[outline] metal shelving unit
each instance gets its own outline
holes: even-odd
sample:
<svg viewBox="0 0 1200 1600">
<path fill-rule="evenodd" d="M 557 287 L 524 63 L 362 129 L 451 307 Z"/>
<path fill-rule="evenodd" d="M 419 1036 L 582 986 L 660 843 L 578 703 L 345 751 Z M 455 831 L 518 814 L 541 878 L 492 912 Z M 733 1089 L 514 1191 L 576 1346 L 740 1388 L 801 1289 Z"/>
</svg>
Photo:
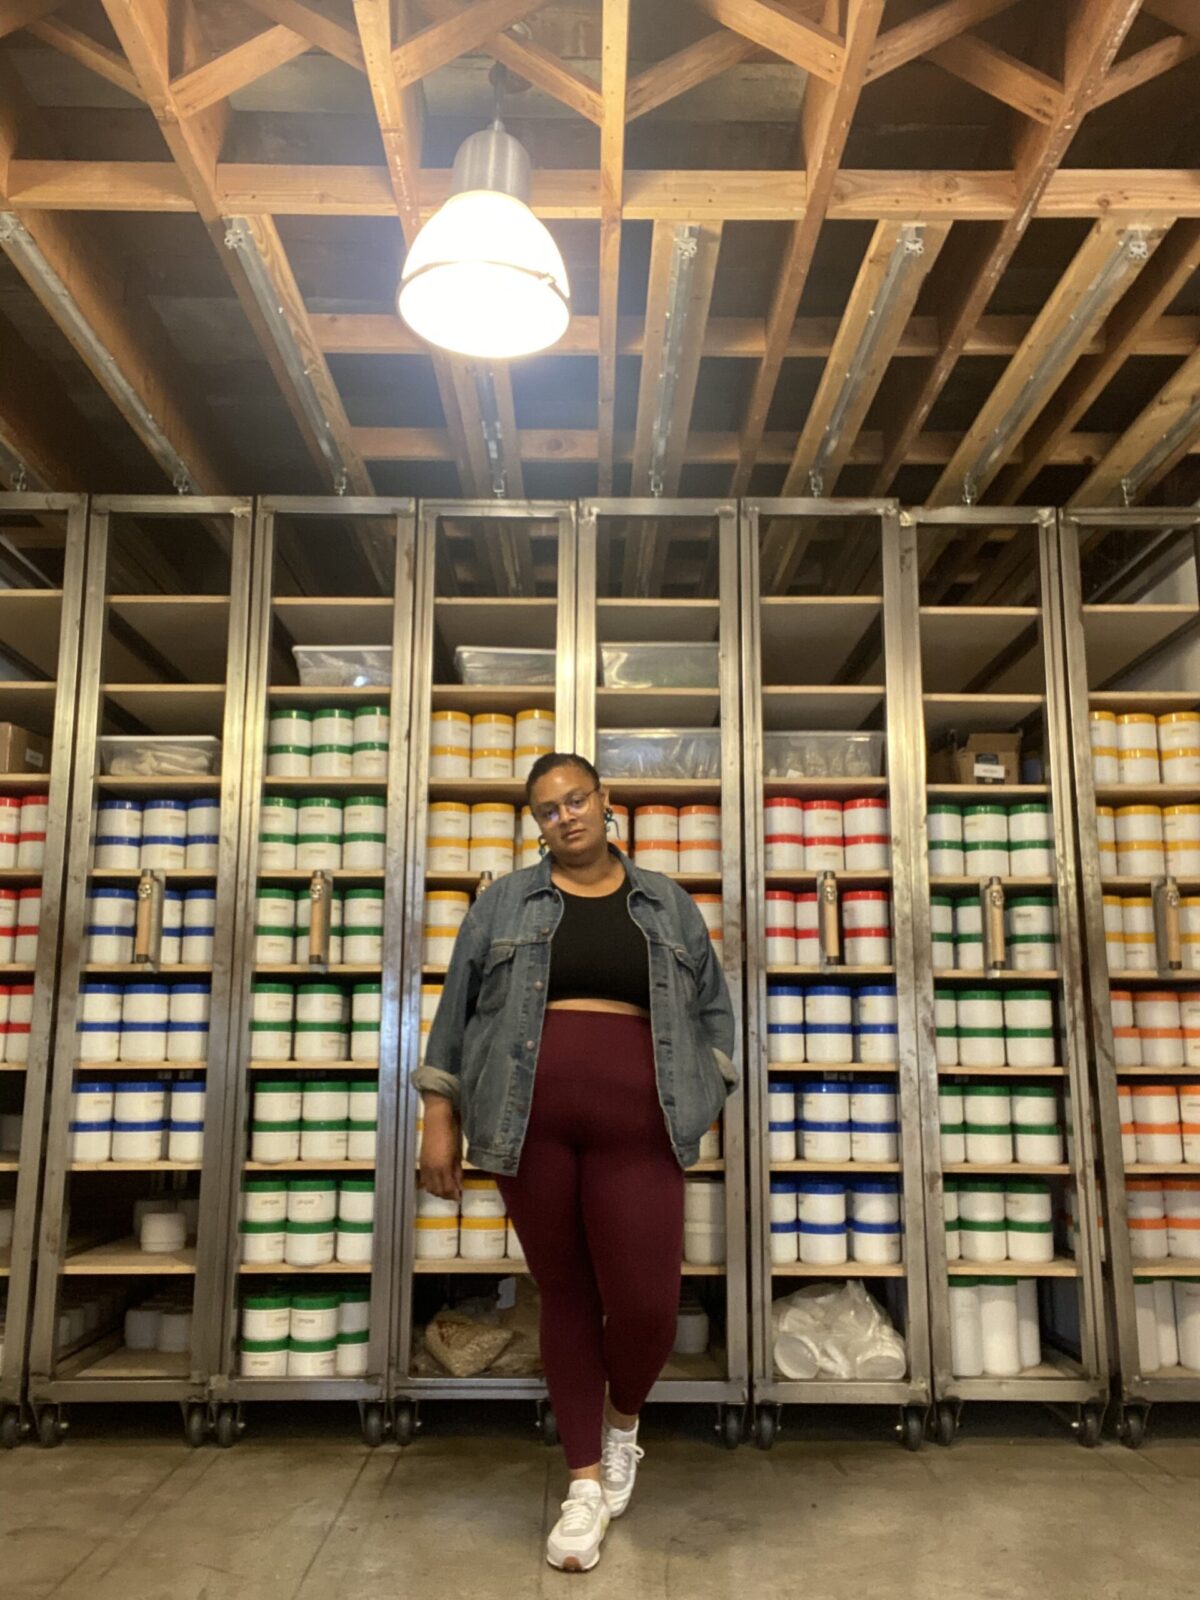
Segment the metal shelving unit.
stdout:
<svg viewBox="0 0 1200 1600">
<path fill-rule="evenodd" d="M 716 873 L 675 875 L 690 892 L 720 894 L 722 962 L 734 1005 L 738 1041 L 742 1030 L 742 922 L 741 725 L 739 695 L 738 519 L 735 501 L 665 499 L 589 500 L 580 504 L 576 657 L 576 747 L 595 759 L 614 803 L 633 811 L 644 804 L 720 806 L 721 870 Z M 721 1121 L 721 1156 L 691 1168 L 690 1181 L 705 1181 L 703 1174 L 719 1175 L 725 1185 L 726 1261 L 718 1267 L 683 1264 L 683 1282 L 705 1301 L 713 1330 L 709 1350 L 699 1356 L 673 1356 L 649 1397 L 651 1402 L 710 1402 L 717 1407 L 717 1431 L 730 1448 L 743 1436 L 750 1376 L 747 1288 L 745 1151 L 747 1094 L 744 1082 L 726 1104 Z M 597 738 L 601 729 L 719 729 L 720 759 L 704 776 L 611 776 Z M 718 677 L 710 688 L 603 688 L 600 661 L 604 645 L 654 642 L 705 643 L 718 645 Z"/>
<path fill-rule="evenodd" d="M 747 957 L 747 1083 L 750 1099 L 749 1141 L 751 1294 L 757 1442 L 768 1449 L 787 1407 L 820 1404 L 888 1405 L 898 1407 L 900 1440 L 913 1450 L 921 1444 L 932 1394 L 927 1310 L 925 1200 L 912 965 L 914 879 L 910 749 L 914 661 L 905 635 L 904 570 L 894 502 L 798 500 L 749 501 L 743 505 L 741 551 Z M 890 808 L 891 868 L 874 872 L 839 872 L 820 881 L 836 904 L 853 888 L 886 889 L 892 894 L 893 962 L 884 969 L 841 965 L 843 951 L 823 948 L 819 965 L 775 967 L 766 960 L 766 890 L 817 891 L 816 871 L 767 871 L 763 805 L 765 797 L 811 799 L 885 798 Z M 851 1179 L 883 1170 L 899 1178 L 903 1205 L 902 1262 L 874 1265 L 852 1261 L 836 1266 L 771 1261 L 770 1179 L 797 1174 Z M 773 1352 L 773 1300 L 813 1282 L 860 1278 L 888 1312 L 907 1347 L 908 1371 L 896 1380 L 787 1379 L 776 1369 Z M 800 1080 L 845 1075 L 850 1085 L 860 1074 L 895 1083 L 901 1136 L 899 1163 L 770 1162 L 768 1087 L 773 1075 Z M 781 1063 L 770 1060 L 767 1008 L 768 976 L 846 985 L 895 981 L 897 993 L 897 1060 L 887 1065 L 839 1067 Z M 842 770 L 769 777 L 765 734 L 814 730 L 873 730 L 886 735 L 886 776 Z"/>
<path fill-rule="evenodd" d="M 901 513 L 902 616 L 910 647 L 910 836 L 914 841 L 913 947 L 927 1210 L 930 1327 L 937 1434 L 943 1444 L 953 1441 L 964 1404 L 973 1400 L 1038 1401 L 1066 1410 L 1082 1444 L 1098 1442 L 1107 1391 L 1106 1342 L 1100 1286 L 1092 1117 L 1082 979 L 1055 513 L 1047 509 L 955 508 Z M 1049 1166 L 943 1164 L 938 1091 L 942 1083 L 981 1080 L 995 1085 L 1058 1084 L 1059 1117 L 1065 1117 L 1066 1161 Z M 1053 816 L 1051 877 L 931 878 L 926 847 L 929 803 L 1019 804 L 1046 801 Z M 1057 1028 L 1057 1061 L 1040 1069 L 938 1067 L 934 989 L 1002 994 L 1031 985 L 1052 996 Z M 1059 1205 L 1052 1262 L 948 1260 L 943 1210 L 947 1175 L 959 1177 L 1048 1178 Z M 1058 968 L 1014 971 L 1011 945 L 985 944 L 983 969 L 934 966 L 930 890 L 979 889 L 986 932 L 988 884 L 1004 904 L 1023 889 L 1057 901 Z M 954 1372 L 949 1284 L 963 1277 L 1037 1280 L 1042 1361 L 1011 1375 L 966 1376 Z M 1045 769 L 1037 782 L 974 784 L 927 782 L 927 753 L 952 729 L 959 732 L 1023 730 Z M 1001 540 L 1007 584 L 997 589 L 989 567 L 974 560 L 992 538 Z M 1062 1217 L 1068 1200 L 1072 1224 Z"/>
<path fill-rule="evenodd" d="M 43 793 L 49 796 L 49 816 L 42 867 L 33 871 L 11 866 L 0 870 L 0 889 L 41 888 L 41 907 L 34 961 L 0 965 L 0 988 L 32 986 L 32 1009 L 25 1060 L 3 1059 L 13 1052 L 0 1052 L 0 1113 L 22 1116 L 19 1148 L 0 1151 L 0 1198 L 12 1211 L 12 1238 L 0 1251 L 0 1290 L 4 1290 L 4 1350 L 0 1368 L 0 1448 L 15 1446 L 26 1429 L 24 1398 L 28 1336 L 34 1283 L 37 1217 L 52 1045 L 61 903 L 68 835 L 65 823 L 70 792 L 79 673 L 80 621 L 86 560 L 87 502 L 83 495 L 0 494 L 0 531 L 13 536 L 0 595 L 0 649 L 5 663 L 0 690 L 0 720 L 13 721 L 48 739 L 51 754 L 45 771 L 0 774 L 0 796 L 9 799 Z M 20 532 L 32 527 L 38 536 L 35 556 L 11 556 L 21 548 Z"/>
<path fill-rule="evenodd" d="M 576 684 L 576 515 L 573 503 L 518 501 L 426 502 L 421 503 L 417 544 L 407 823 L 409 844 L 400 1011 L 400 1151 L 396 1221 L 398 1233 L 389 1382 L 397 1441 L 408 1444 L 419 1424 L 419 1403 L 439 1399 L 529 1399 L 537 1405 L 544 1438 L 555 1438 L 555 1425 L 541 1377 L 421 1375 L 414 1370 L 415 1332 L 443 1300 L 455 1301 L 488 1291 L 504 1278 L 525 1275 L 523 1261 L 417 1261 L 415 1248 L 417 1126 L 421 1099 L 408 1081 L 420 1054 L 422 983 L 439 978 L 441 969 L 423 967 L 424 900 L 428 889 L 476 890 L 478 876 L 426 874 L 427 806 L 433 800 L 513 803 L 519 816 L 525 784 L 517 779 L 429 779 L 431 711 L 501 712 L 510 715 L 527 708 L 554 709 L 557 748 L 574 748 Z M 554 649 L 554 683 L 467 685 L 457 680 L 453 654 L 458 646 Z"/>
<path fill-rule="evenodd" d="M 1136 1448 L 1144 1438 L 1151 1408 L 1159 1403 L 1200 1402 L 1200 1370 L 1171 1364 L 1149 1370 L 1139 1346 L 1135 1282 L 1200 1276 L 1200 1260 L 1140 1261 L 1131 1256 L 1125 1180 L 1165 1175 L 1200 1179 L 1199 1164 L 1127 1164 L 1123 1155 L 1118 1087 L 1150 1082 L 1181 1085 L 1200 1077 L 1198 1067 L 1119 1066 L 1116 1059 L 1110 990 L 1167 992 L 1200 988 L 1200 972 L 1172 948 L 1178 928 L 1177 899 L 1200 893 L 1200 879 L 1177 876 L 1146 879 L 1114 874 L 1101 863 L 1097 806 L 1200 804 L 1200 784 L 1097 785 L 1091 758 L 1090 711 L 1165 713 L 1200 709 L 1200 695 L 1191 658 L 1200 621 L 1200 514 L 1193 508 L 1066 512 L 1059 517 L 1064 623 L 1074 762 L 1080 892 L 1104 1223 L 1103 1272 L 1111 1312 L 1119 1433 L 1125 1444 Z M 1149 970 L 1110 970 L 1103 901 L 1124 891 L 1158 902 L 1154 963 Z"/>
<path fill-rule="evenodd" d="M 220 1339 L 211 1385 L 218 1442 L 232 1443 L 244 1426 L 245 1407 L 261 1402 L 346 1400 L 357 1405 L 365 1442 L 377 1445 L 385 1435 L 388 1413 L 387 1372 L 397 1250 L 394 1232 L 399 1160 L 398 1082 L 407 831 L 408 696 L 411 661 L 416 513 L 411 499 L 276 497 L 258 500 L 240 815 L 243 846 L 239 856 L 234 974 L 235 1022 L 229 1051 L 230 1077 L 221 1142 L 225 1153 L 218 1234 L 223 1246 Z M 381 870 L 332 869 L 325 877 L 332 896 L 353 888 L 378 888 L 383 901 L 383 950 L 379 966 L 313 961 L 261 966 L 256 961 L 256 897 L 259 887 L 284 887 L 299 895 L 311 892 L 315 874 L 307 870 L 264 871 L 258 856 L 264 796 L 380 797 L 386 801 L 386 857 Z M 271 1173 L 293 1177 L 375 1176 L 373 1259 L 368 1267 L 334 1261 L 322 1269 L 242 1263 L 238 1228 L 242 1178 Z M 370 1284 L 367 1372 L 361 1376 L 249 1377 L 240 1372 L 240 1333 L 242 1295 L 270 1283 L 281 1291 L 335 1289 L 348 1281 Z M 378 1089 L 377 1144 L 374 1160 L 264 1164 L 250 1160 L 249 1127 L 255 1085 L 267 1077 L 375 1081 Z M 254 981 L 303 983 L 305 979 L 353 988 L 355 983 L 378 983 L 382 990 L 378 1060 L 277 1062 L 255 1060 L 250 1024 Z M 269 715 L 276 709 L 378 705 L 390 707 L 386 777 L 278 777 L 268 775 L 266 753 Z M 292 647 L 345 645 L 391 648 L 390 681 L 314 687 L 300 684 Z"/>
<path fill-rule="evenodd" d="M 222 1141 L 234 979 L 233 951 L 250 588 L 252 513 L 247 499 L 163 497 L 105 497 L 91 501 L 83 611 L 74 769 L 63 831 L 69 842 L 61 925 L 60 975 L 28 1385 L 42 1444 L 56 1444 L 65 1429 L 64 1406 L 94 1401 L 176 1401 L 184 1411 L 187 1438 L 199 1444 L 208 1428 L 208 1377 L 214 1369 L 220 1304 Z M 151 932 L 142 942 L 148 961 L 102 968 L 89 961 L 85 933 L 88 894 L 93 885 L 138 886 L 138 870 L 106 871 L 92 864 L 97 801 L 160 796 L 213 799 L 220 805 L 217 866 L 206 873 L 158 873 L 145 885 L 150 905 L 175 881 L 216 889 L 213 958 L 204 968 L 157 965 L 159 947 Z M 85 1080 L 126 1081 L 165 1077 L 205 1078 L 205 1136 L 202 1163 L 72 1163 L 72 1090 L 80 1071 Z M 77 1044 L 82 982 L 203 977 L 212 983 L 207 1059 L 187 1062 L 79 1062 Z M 214 734 L 222 740 L 219 775 L 161 777 L 101 773 L 96 739 L 103 734 Z M 172 1353 L 124 1348 L 122 1322 L 126 1302 L 162 1292 L 179 1279 L 192 1289 L 191 1350 Z M 198 1241 L 171 1255 L 144 1254 L 132 1234 L 132 1207 L 138 1197 L 189 1199 L 197 1205 Z M 91 1309 L 85 1333 L 71 1340 L 66 1304 L 83 1296 Z M 164 586 L 183 581 L 186 594 Z"/>
</svg>

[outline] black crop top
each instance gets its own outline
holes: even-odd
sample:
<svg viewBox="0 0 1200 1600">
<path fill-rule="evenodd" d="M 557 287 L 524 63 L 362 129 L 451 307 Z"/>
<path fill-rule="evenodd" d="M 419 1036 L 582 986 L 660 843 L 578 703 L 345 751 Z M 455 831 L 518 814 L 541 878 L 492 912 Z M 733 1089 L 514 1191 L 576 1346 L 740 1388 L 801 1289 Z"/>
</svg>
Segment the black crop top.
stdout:
<svg viewBox="0 0 1200 1600">
<path fill-rule="evenodd" d="M 631 917 L 628 908 L 629 883 L 627 878 L 613 893 L 598 897 L 583 896 L 561 891 L 563 914 L 552 941 L 547 1001 L 571 999 L 600 999 L 624 1002 L 650 1009 L 648 950 L 645 935 Z"/>
</svg>

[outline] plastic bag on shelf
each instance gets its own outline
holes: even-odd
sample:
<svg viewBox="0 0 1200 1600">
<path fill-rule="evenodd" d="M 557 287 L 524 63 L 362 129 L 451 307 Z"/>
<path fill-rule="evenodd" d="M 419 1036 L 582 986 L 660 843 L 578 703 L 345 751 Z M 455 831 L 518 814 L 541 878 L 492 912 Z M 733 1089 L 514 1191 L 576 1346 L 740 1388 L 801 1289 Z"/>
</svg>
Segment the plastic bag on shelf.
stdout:
<svg viewBox="0 0 1200 1600">
<path fill-rule="evenodd" d="M 860 1279 L 841 1284 L 815 1283 L 772 1303 L 773 1354 L 776 1367 L 785 1378 L 807 1380 L 822 1376 L 844 1381 L 889 1381 L 903 1378 L 908 1370 L 905 1344 L 878 1303 L 870 1296 Z"/>
<path fill-rule="evenodd" d="M 601 683 L 606 688 L 647 690 L 658 688 L 717 688 L 719 684 L 719 645 L 714 642 L 656 643 L 614 643 L 601 646 Z"/>
<path fill-rule="evenodd" d="M 702 729 L 677 728 L 660 730 L 638 729 L 600 729 L 597 733 L 597 765 L 604 779 L 637 778 L 685 779 L 693 778 L 714 779 L 720 776 L 721 736 L 718 728 Z"/>
<path fill-rule="evenodd" d="M 212 775 L 220 771 L 221 741 L 214 736 L 103 735 L 97 740 L 102 768 L 107 774 L 118 777 L 194 777 Z"/>
<path fill-rule="evenodd" d="M 886 737 L 882 732 L 818 731 L 765 731 L 763 737 L 764 776 L 773 779 L 796 777 L 819 778 L 827 777 L 848 778 L 883 776 Z"/>
</svg>

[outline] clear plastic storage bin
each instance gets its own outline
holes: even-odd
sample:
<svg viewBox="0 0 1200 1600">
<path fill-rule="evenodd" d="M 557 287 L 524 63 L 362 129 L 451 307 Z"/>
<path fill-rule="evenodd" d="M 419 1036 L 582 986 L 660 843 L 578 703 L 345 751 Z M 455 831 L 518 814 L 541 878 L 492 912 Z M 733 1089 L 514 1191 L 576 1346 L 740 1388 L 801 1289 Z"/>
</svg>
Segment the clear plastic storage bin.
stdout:
<svg viewBox="0 0 1200 1600">
<path fill-rule="evenodd" d="M 689 778 L 717 779 L 720 774 L 721 746 L 719 729 L 674 728 L 657 730 L 631 729 L 597 730 L 597 763 L 603 779 L 636 778 L 684 779 Z"/>
<path fill-rule="evenodd" d="M 881 732 L 776 732 L 764 732 L 764 774 L 767 778 L 874 777 L 883 775 L 886 736 Z"/>
<path fill-rule="evenodd" d="M 463 685 L 554 686 L 556 677 L 556 652 L 551 649 L 531 649 L 512 647 L 458 646 L 454 652 L 455 666 Z"/>
<path fill-rule="evenodd" d="M 220 770 L 221 740 L 210 735 L 172 736 L 134 735 L 118 736 L 104 735 L 97 740 L 102 769 L 105 774 L 121 777 L 193 777 L 217 774 Z"/>
<path fill-rule="evenodd" d="M 657 642 L 609 644 L 601 646 L 602 684 L 605 688 L 628 689 L 683 688 L 712 689 L 719 687 L 719 646 L 716 642 L 700 643 Z"/>
<path fill-rule="evenodd" d="M 293 646 L 293 654 L 301 686 L 339 688 L 370 686 L 391 686 L 393 648 L 389 646 Z"/>
</svg>

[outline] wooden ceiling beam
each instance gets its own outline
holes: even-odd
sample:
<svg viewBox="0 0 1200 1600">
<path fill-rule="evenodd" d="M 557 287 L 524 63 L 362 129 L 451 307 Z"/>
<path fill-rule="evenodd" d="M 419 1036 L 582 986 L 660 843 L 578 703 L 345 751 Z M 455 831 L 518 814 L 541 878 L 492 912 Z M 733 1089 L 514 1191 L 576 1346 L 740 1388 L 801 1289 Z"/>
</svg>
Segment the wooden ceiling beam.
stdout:
<svg viewBox="0 0 1200 1600">
<path fill-rule="evenodd" d="M 655 225 L 652 242 L 644 343 L 639 388 L 630 494 L 677 496 L 695 397 L 721 243 L 721 227 L 710 225 L 701 226 L 688 242 L 693 248 L 688 275 L 688 296 L 677 309 L 684 322 L 675 348 L 671 346 L 671 277 L 680 270 L 678 227 L 661 223 Z M 665 451 L 656 462 L 655 437 L 657 425 L 665 431 Z"/>
<path fill-rule="evenodd" d="M 946 239 L 950 224 L 917 227 L 880 221 L 865 254 L 781 492 L 785 497 L 812 493 L 831 496 L 892 357 L 898 349 L 919 292 Z M 810 489 L 810 475 L 819 472 L 821 487 Z"/>
<path fill-rule="evenodd" d="M 866 73 L 866 82 L 872 82 L 923 56 L 977 24 L 1013 7 L 1018 0 L 945 0 L 880 35 L 871 54 Z"/>
<path fill-rule="evenodd" d="M 32 35 L 97 75 L 105 79 L 137 100 L 145 100 L 135 76 L 124 58 L 82 31 L 52 16 L 30 26 L 28 30 Z"/>
<path fill-rule="evenodd" d="M 1143 343 L 1164 321 L 1163 313 L 1200 267 L 1200 221 L 1188 220 L 1176 224 L 1130 289 L 1116 304 L 1103 327 L 1103 350 L 1083 357 L 1055 394 L 1053 400 L 1027 433 L 1022 463 L 1001 475 L 992 498 L 1006 504 L 1016 504 L 1053 456 L 1062 439 L 1073 429 L 1132 356 L 1147 352 Z M 1192 350 L 1200 346 L 1200 328 L 1192 336 Z M 1190 350 L 1175 352 L 1188 356 Z"/>
<path fill-rule="evenodd" d="M 317 343 L 325 353 L 418 356 L 428 354 L 428 348 L 394 313 L 309 313 Z M 701 354 L 746 360 L 762 357 L 767 334 L 763 318 L 710 317 L 706 325 Z M 1200 340 L 1200 316 L 1162 315 L 1140 324 L 1129 353 L 1143 355 L 1187 356 Z M 964 357 L 1009 356 L 1016 352 L 1035 320 L 1029 315 L 985 315 L 971 332 L 964 349 Z M 788 358 L 827 359 L 831 352 L 842 319 L 827 317 L 800 317 L 793 326 L 786 352 Z M 896 359 L 930 357 L 940 349 L 937 319 L 929 315 L 910 316 L 892 354 Z M 595 357 L 598 350 L 598 318 L 577 313 L 553 353 L 555 357 Z M 622 315 L 618 324 L 618 355 L 642 355 L 645 345 L 643 317 Z M 1099 356 L 1107 351 L 1110 335 L 1104 329 L 1092 335 L 1081 348 L 1084 355 Z"/>
<path fill-rule="evenodd" d="M 1145 48 L 1113 67 L 1108 74 L 1096 98 L 1095 105 L 1105 104 L 1155 79 L 1200 52 L 1200 32 L 1192 36 L 1175 34 Z"/>
<path fill-rule="evenodd" d="M 806 174 L 790 170 L 629 170 L 625 174 L 624 220 L 799 222 L 811 211 Z M 902 171 L 842 169 L 834 178 L 826 213 L 829 220 L 882 220 L 1002 222 L 1011 214 L 1017 187 L 1012 171 Z M 216 191 L 225 212 L 239 215 L 388 217 L 396 212 L 388 171 L 382 166 L 217 163 Z M 16 160 L 11 164 L 10 193 L 29 211 L 186 212 L 197 209 L 183 177 L 170 161 Z M 1054 174 L 1036 201 L 1032 215 L 1041 219 L 1087 219 L 1137 209 L 1179 217 L 1200 216 L 1200 169 L 1070 169 Z M 599 220 L 601 183 L 595 169 L 542 169 L 534 172 L 531 209 L 545 220 Z M 420 220 L 430 217 L 449 195 L 449 169 L 425 169 L 416 178 Z"/>
<path fill-rule="evenodd" d="M 476 0 L 473 4 L 453 16 L 411 33 L 394 51 L 393 58 L 396 81 L 401 90 L 462 56 L 478 51 L 495 34 L 503 32 L 547 4 L 547 0 Z"/>
<path fill-rule="evenodd" d="M 742 428 L 743 443 L 730 491 L 736 495 L 745 494 L 766 426 L 767 418 L 819 235 L 833 193 L 834 185 L 882 15 L 884 0 L 847 0 L 845 58 L 840 81 L 834 88 L 818 80 L 809 81 L 801 110 L 807 182 L 807 203 L 803 217 L 793 227 L 773 292 L 768 318 L 766 350 L 755 377 Z M 837 14 L 836 0 L 831 0 L 825 16 L 830 20 Z"/>
<path fill-rule="evenodd" d="M 670 56 L 651 65 L 630 79 L 627 90 L 626 121 L 633 121 L 760 53 L 759 47 L 749 40 L 726 29 L 719 29 L 684 47 Z"/>
<path fill-rule="evenodd" d="M 275 23 L 289 28 L 305 37 L 310 44 L 361 72 L 366 71 L 358 38 L 354 32 L 323 12 L 298 0 L 244 0 L 251 8 Z"/>
<path fill-rule="evenodd" d="M 597 126 L 602 123 L 603 109 L 600 91 L 595 83 L 552 52 L 533 42 L 519 39 L 498 31 L 482 43 L 485 52 L 550 97 L 557 100 Z M 466 14 L 470 8 L 466 0 L 418 0 L 426 16 L 448 20 Z"/>
<path fill-rule="evenodd" d="M 1112 309 L 1156 251 L 1167 229 L 1163 222 L 1132 224 L 1126 219 L 1109 218 L 1096 223 L 1055 286 L 1021 346 L 994 387 L 927 501 L 933 507 L 981 499 L 1007 462 L 1009 451 L 1021 441 L 1078 361 L 1085 341 L 1102 326 Z"/>
<path fill-rule="evenodd" d="M 442 427 L 379 427 L 358 427 L 353 430 L 357 451 L 369 461 L 448 461 L 454 458 L 449 433 Z M 516 434 L 522 463 L 591 464 L 596 460 L 598 434 L 595 429 L 519 429 Z M 1093 468 L 1116 445 L 1116 434 L 1080 432 L 1064 435 L 1054 446 L 1051 465 Z M 737 460 L 739 435 L 733 432 L 690 432 L 684 463 L 732 464 Z M 962 434 L 934 431 L 920 435 L 909 458 L 909 465 L 944 467 L 961 443 Z M 798 437 L 795 432 L 772 432 L 765 434 L 759 461 L 765 465 L 788 466 L 794 458 Z M 847 466 L 873 466 L 882 459 L 885 438 L 879 430 L 862 430 L 849 451 Z M 614 440 L 615 460 L 633 462 L 637 442 L 634 433 L 618 433 Z"/>
<path fill-rule="evenodd" d="M 693 4 L 714 20 L 781 58 L 833 85 L 839 84 L 845 68 L 846 50 L 844 42 L 836 32 L 813 22 L 776 0 L 692 0 Z"/>
<path fill-rule="evenodd" d="M 969 33 L 964 33 L 929 52 L 929 59 L 948 72 L 1034 120 L 1049 126 L 1061 110 L 1063 86 L 1047 74 L 1036 70 L 999 48 Z"/>
<path fill-rule="evenodd" d="M 1178 369 L 1128 429 L 1118 438 L 1069 502 L 1071 508 L 1129 504 L 1140 502 L 1200 441 L 1200 348 Z"/>
<path fill-rule="evenodd" d="M 358 38 L 386 157 L 392 208 L 399 220 L 406 246 L 411 246 L 421 225 L 419 190 L 421 132 L 420 103 L 416 90 L 401 88 L 395 73 L 392 16 L 389 0 L 354 0 Z M 453 441 L 462 492 L 469 495 L 488 492 L 482 487 L 474 441 L 483 424 L 473 409 L 473 391 L 456 364 L 441 353 L 430 351 L 443 413 Z M 411 26 L 406 6 L 397 17 L 402 26 Z"/>
<path fill-rule="evenodd" d="M 947 286 L 950 302 L 943 307 L 944 345 L 938 356 L 893 396 L 899 421 L 871 492 L 886 495 L 910 445 L 922 428 L 958 361 L 968 333 L 982 315 L 1059 166 L 1083 117 L 1087 114 L 1139 9 L 1141 0 L 1082 0 L 1069 17 L 1064 44 L 1065 73 L 1061 102 L 1051 126 L 1025 122 L 1017 134 L 1014 152 L 1015 204 L 997 228 L 987 230 L 977 242 L 968 240 L 955 261 L 955 281 Z"/>
<path fill-rule="evenodd" d="M 597 493 L 607 496 L 613 492 L 613 447 L 617 370 L 618 307 L 625 168 L 625 144 L 630 0 L 602 0 L 601 89 L 603 109 L 600 138 L 600 204 Z"/>
<path fill-rule="evenodd" d="M 1195 38 L 1200 38 L 1200 13 L 1197 9 L 1193 0 L 1145 0 L 1144 9 L 1160 21 L 1180 32 Z"/>
<path fill-rule="evenodd" d="M 182 117 L 189 117 L 221 101 L 280 66 L 309 50 L 310 45 L 305 37 L 282 25 L 273 25 L 251 38 L 173 80 L 170 89 L 175 108 Z"/>
<path fill-rule="evenodd" d="M 200 493 L 227 493 L 230 487 L 215 431 L 151 307 L 130 307 L 124 297 L 121 269 L 102 241 L 77 218 L 22 212 L 5 193 L 5 178 L 17 140 L 19 122 L 31 112 L 21 87 L 7 61 L 0 60 L 0 247 L 169 481 L 188 482 Z"/>
</svg>

